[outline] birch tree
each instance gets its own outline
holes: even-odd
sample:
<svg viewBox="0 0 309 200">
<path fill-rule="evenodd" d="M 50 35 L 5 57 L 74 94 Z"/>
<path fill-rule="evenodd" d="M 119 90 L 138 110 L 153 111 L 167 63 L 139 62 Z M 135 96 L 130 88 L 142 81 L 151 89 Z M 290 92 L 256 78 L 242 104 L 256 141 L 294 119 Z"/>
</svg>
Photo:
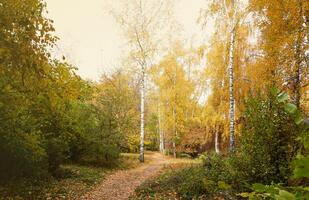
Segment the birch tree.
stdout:
<svg viewBox="0 0 309 200">
<path fill-rule="evenodd" d="M 229 149 L 232 153 L 235 149 L 235 76 L 234 78 L 235 70 L 235 58 L 237 34 L 239 28 L 241 23 L 246 17 L 246 7 L 243 2 L 235 0 L 222 0 L 218 1 L 213 1 L 209 4 L 209 8 L 205 10 L 204 14 L 206 21 L 210 19 L 214 20 L 215 28 L 215 34 L 222 38 L 221 40 L 226 42 L 225 47 L 227 50 L 227 54 L 223 55 L 225 64 L 227 65 L 229 89 L 228 91 L 229 97 Z"/>
<path fill-rule="evenodd" d="M 177 152 L 180 148 L 179 144 L 182 136 L 186 134 L 185 127 L 186 117 L 186 113 L 192 103 L 192 96 L 194 91 L 194 87 L 192 83 L 188 79 L 187 75 L 185 71 L 185 67 L 182 63 L 178 62 L 181 56 L 176 53 L 174 49 L 174 52 L 170 52 L 167 56 L 163 58 L 159 64 L 152 67 L 152 75 L 154 84 L 158 87 L 158 98 L 160 102 L 161 106 L 160 113 L 160 118 L 165 119 L 160 121 L 161 126 L 161 130 L 165 129 L 164 132 L 164 139 L 169 141 L 169 145 L 167 145 L 168 150 L 171 150 L 173 156 L 176 158 Z"/>
<path fill-rule="evenodd" d="M 237 23 L 238 23 L 236 18 L 237 12 L 235 8 L 235 4 L 234 0 L 233 0 L 228 4 L 226 0 L 224 0 L 224 6 L 225 14 L 226 14 L 229 21 L 228 30 L 229 30 L 230 38 L 229 45 L 228 62 L 229 84 L 229 111 L 230 127 L 229 132 L 230 130 L 229 139 L 230 145 L 229 147 L 231 152 L 234 151 L 235 147 L 235 111 L 234 84 L 234 58 L 235 44 L 235 40 L 237 28 Z"/>
<path fill-rule="evenodd" d="M 159 149 L 161 153 L 164 153 L 165 152 L 164 137 L 164 133 L 162 127 L 162 118 L 161 109 L 161 105 L 162 104 L 158 103 L 158 124 L 159 140 Z"/>
<path fill-rule="evenodd" d="M 171 9 L 171 5 L 170 1 L 144 0 L 133 0 L 125 1 L 121 1 L 122 9 L 118 11 L 112 9 L 112 13 L 122 27 L 130 49 L 129 58 L 132 62 L 133 65 L 139 68 L 140 94 L 140 162 L 144 162 L 144 153 L 145 117 L 145 85 L 147 69 L 154 63 L 158 54 L 160 47 L 163 43 L 162 32 L 167 29 Z"/>
<path fill-rule="evenodd" d="M 250 11 L 256 15 L 254 19 L 257 28 L 260 32 L 260 36 L 258 39 L 258 48 L 262 53 L 257 63 L 260 67 L 254 72 L 263 78 L 263 82 L 259 83 L 265 87 L 269 86 L 277 87 L 290 93 L 294 104 L 301 108 L 306 93 L 305 91 L 308 90 L 309 80 L 309 67 L 308 51 L 309 23 L 308 18 L 309 2 L 302 0 L 280 1 L 264 1 L 250 0 Z M 267 68 L 263 67 L 267 64 Z"/>
</svg>

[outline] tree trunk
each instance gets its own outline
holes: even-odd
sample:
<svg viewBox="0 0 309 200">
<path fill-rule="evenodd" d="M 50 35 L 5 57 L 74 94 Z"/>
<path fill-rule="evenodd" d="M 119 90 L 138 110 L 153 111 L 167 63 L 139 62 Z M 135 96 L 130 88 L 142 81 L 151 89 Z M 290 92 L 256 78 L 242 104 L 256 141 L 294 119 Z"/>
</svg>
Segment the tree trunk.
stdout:
<svg viewBox="0 0 309 200">
<path fill-rule="evenodd" d="M 141 89 L 141 114 L 140 118 L 141 122 L 140 127 L 140 154 L 139 158 L 140 162 L 144 162 L 144 110 L 145 92 L 145 69 L 143 66 L 142 68 L 141 86 L 140 91 Z"/>
<path fill-rule="evenodd" d="M 219 145 L 220 147 L 219 140 L 219 130 L 216 126 L 216 129 L 215 132 L 216 130 L 215 135 L 215 152 L 218 154 L 220 154 L 220 149 Z"/>
<path fill-rule="evenodd" d="M 164 153 L 164 138 L 162 129 L 161 124 L 161 118 L 160 107 L 159 105 L 158 112 L 158 121 L 159 137 L 159 149 L 161 153 Z"/>
<path fill-rule="evenodd" d="M 299 109 L 300 105 L 301 93 L 300 94 L 301 86 L 301 69 L 302 57 L 301 59 L 302 38 L 303 24 L 305 24 L 303 16 L 303 12 L 302 3 L 301 1 L 298 1 L 299 15 L 299 27 L 297 31 L 297 36 L 295 46 L 295 61 L 293 79 L 293 102 Z"/>
<path fill-rule="evenodd" d="M 175 95 L 174 98 L 173 112 L 174 124 L 174 129 L 173 127 L 174 132 L 173 149 L 173 155 L 175 159 L 177 157 L 176 146 L 176 141 L 178 136 L 177 131 L 177 126 L 176 111 L 177 93 L 176 89 L 177 73 L 177 65 L 175 68 L 175 72 L 173 82 L 173 87 Z"/>
<path fill-rule="evenodd" d="M 177 136 L 176 121 L 176 114 L 175 107 L 173 107 L 173 113 L 174 123 L 173 130 L 174 134 L 173 145 L 172 143 L 173 147 L 173 156 L 175 159 L 177 155 L 176 154 L 176 140 Z"/>
<path fill-rule="evenodd" d="M 230 144 L 229 148 L 230 152 L 234 152 L 235 150 L 235 112 L 234 93 L 234 58 L 235 38 L 236 32 L 235 27 L 234 26 L 231 32 L 230 40 L 229 57 L 228 65 L 229 75 L 229 107 L 230 127 Z"/>
</svg>

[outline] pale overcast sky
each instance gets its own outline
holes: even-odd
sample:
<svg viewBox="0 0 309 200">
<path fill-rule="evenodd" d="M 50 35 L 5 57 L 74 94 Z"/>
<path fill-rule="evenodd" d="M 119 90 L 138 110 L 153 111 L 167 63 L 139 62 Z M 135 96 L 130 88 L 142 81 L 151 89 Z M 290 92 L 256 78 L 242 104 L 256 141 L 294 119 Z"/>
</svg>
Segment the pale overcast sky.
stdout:
<svg viewBox="0 0 309 200">
<path fill-rule="evenodd" d="M 48 18 L 54 20 L 54 25 L 56 29 L 56 34 L 60 39 L 58 42 L 58 47 L 55 51 L 57 55 L 64 55 L 70 63 L 76 65 L 79 69 L 78 74 L 87 79 L 97 80 L 103 72 L 108 72 L 119 64 L 122 54 L 125 42 L 120 29 L 118 25 L 113 18 L 106 12 L 107 0 L 46 0 L 47 4 Z M 190 40 L 193 36 L 198 43 L 200 43 L 204 35 L 196 21 L 199 15 L 200 9 L 206 5 L 206 0 L 177 0 L 175 6 L 175 17 L 183 27 L 185 39 Z M 120 0 L 113 0 L 115 2 Z"/>
</svg>

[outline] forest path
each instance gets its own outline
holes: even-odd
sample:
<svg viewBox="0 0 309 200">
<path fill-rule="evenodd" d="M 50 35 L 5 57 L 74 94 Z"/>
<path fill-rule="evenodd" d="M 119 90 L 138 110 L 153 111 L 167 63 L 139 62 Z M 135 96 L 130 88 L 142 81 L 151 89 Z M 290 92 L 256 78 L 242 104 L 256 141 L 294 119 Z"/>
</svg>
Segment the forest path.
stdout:
<svg viewBox="0 0 309 200">
<path fill-rule="evenodd" d="M 142 184 L 142 183 L 158 174 L 159 171 L 166 165 L 170 163 L 170 159 L 157 152 L 146 153 L 145 157 L 146 163 L 143 164 L 136 168 L 128 170 L 124 170 L 118 171 L 112 174 L 107 176 L 103 181 L 103 182 L 98 185 L 91 191 L 81 198 L 83 200 L 124 200 L 129 198 L 129 196 L 133 194 L 136 188 Z"/>
</svg>

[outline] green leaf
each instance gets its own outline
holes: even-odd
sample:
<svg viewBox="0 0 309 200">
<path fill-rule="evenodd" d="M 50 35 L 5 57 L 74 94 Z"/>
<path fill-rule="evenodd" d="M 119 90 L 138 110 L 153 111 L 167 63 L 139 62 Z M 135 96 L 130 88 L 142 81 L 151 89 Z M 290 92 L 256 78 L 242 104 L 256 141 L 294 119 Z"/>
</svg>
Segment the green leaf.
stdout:
<svg viewBox="0 0 309 200">
<path fill-rule="evenodd" d="M 231 186 L 228 184 L 222 181 L 218 181 L 218 188 L 223 190 L 227 190 L 231 189 Z"/>
<path fill-rule="evenodd" d="M 287 112 L 291 114 L 293 114 L 297 109 L 296 105 L 289 103 L 287 103 L 284 108 L 286 112 Z"/>
<path fill-rule="evenodd" d="M 304 120 L 302 113 L 298 110 L 294 113 L 294 120 L 297 125 L 301 124 Z"/>
<path fill-rule="evenodd" d="M 294 176 L 296 178 L 309 177 L 309 157 L 302 157 L 304 158 L 300 158 L 295 161 Z"/>
<path fill-rule="evenodd" d="M 294 120 L 297 125 L 300 125 L 304 120 L 302 116 L 297 116 Z"/>
<path fill-rule="evenodd" d="M 309 187 L 304 187 L 302 188 L 304 191 L 308 191 L 309 193 Z"/>
<path fill-rule="evenodd" d="M 205 179 L 204 178 L 203 183 L 205 187 L 209 187 L 215 185 L 215 182 L 211 180 L 207 179 Z"/>
<path fill-rule="evenodd" d="M 283 102 L 287 101 L 289 97 L 289 95 L 287 93 L 283 92 L 284 93 L 280 93 L 277 98 L 278 102 L 282 103 Z"/>
<path fill-rule="evenodd" d="M 294 195 L 291 193 L 284 190 L 280 190 L 279 193 L 280 194 L 275 196 L 277 200 L 294 200 L 296 199 Z"/>
<path fill-rule="evenodd" d="M 266 186 L 262 184 L 258 183 L 256 183 L 252 185 L 253 190 L 255 190 L 257 192 L 265 192 L 266 190 Z"/>
<path fill-rule="evenodd" d="M 279 93 L 279 92 L 278 88 L 273 87 L 272 89 L 271 87 L 270 93 L 275 96 Z"/>
</svg>

